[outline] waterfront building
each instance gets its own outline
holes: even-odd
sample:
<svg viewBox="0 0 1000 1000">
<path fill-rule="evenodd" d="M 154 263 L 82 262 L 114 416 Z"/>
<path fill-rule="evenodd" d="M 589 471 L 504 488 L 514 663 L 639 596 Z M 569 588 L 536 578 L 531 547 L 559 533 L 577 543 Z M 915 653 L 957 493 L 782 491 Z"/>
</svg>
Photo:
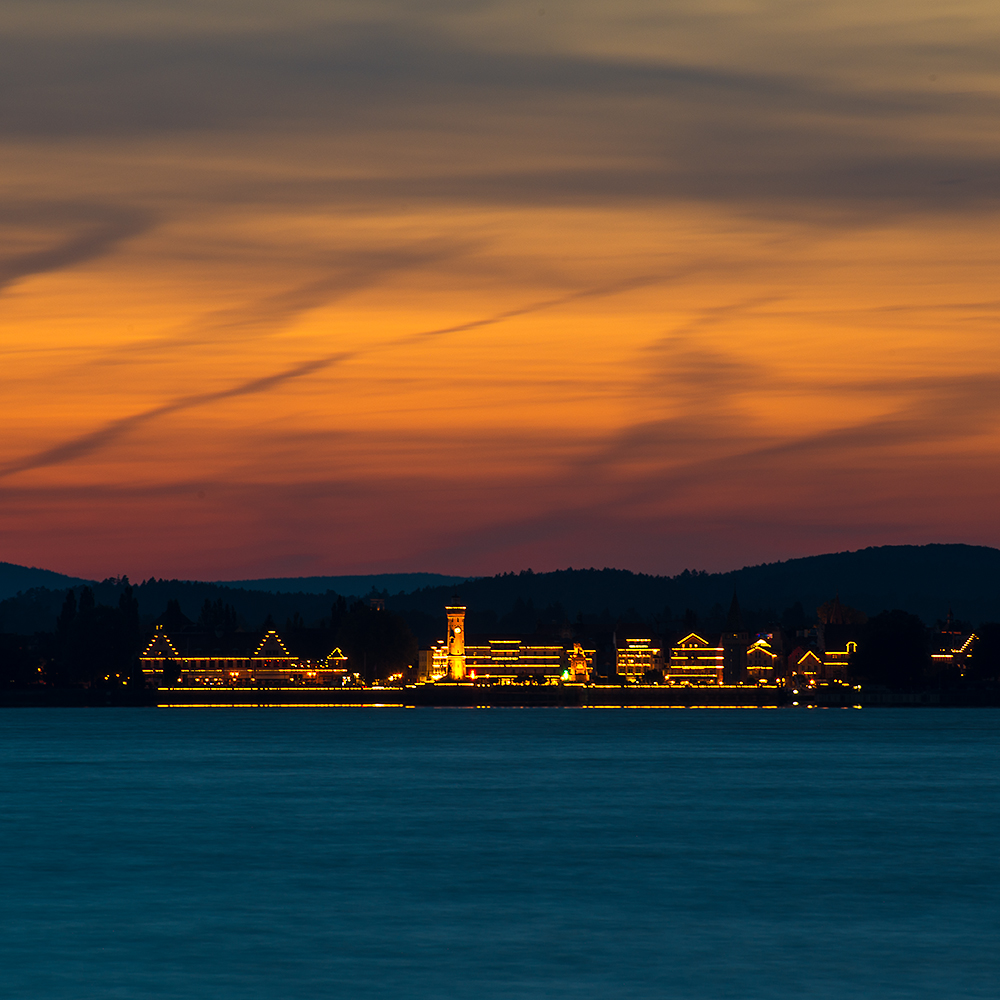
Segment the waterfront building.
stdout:
<svg viewBox="0 0 1000 1000">
<path fill-rule="evenodd" d="M 666 682 L 673 684 L 692 684 L 699 685 L 723 683 L 724 658 L 724 648 L 719 644 L 714 645 L 695 632 L 687 634 L 671 648 L 670 659 L 664 670 Z"/>
<path fill-rule="evenodd" d="M 596 649 L 585 649 L 581 643 L 574 643 L 568 648 L 564 643 L 538 642 L 534 636 L 470 636 L 466 633 L 465 622 L 466 607 L 456 603 L 446 608 L 447 637 L 419 651 L 417 679 L 420 683 L 444 681 L 490 681 L 498 683 L 510 683 L 531 679 L 541 682 L 569 681 L 588 682 L 596 658 Z"/>
<path fill-rule="evenodd" d="M 465 619 L 466 607 L 459 605 L 446 607 L 447 625 L 447 673 L 449 678 L 456 681 L 465 679 L 467 666 L 465 644 Z"/>
<path fill-rule="evenodd" d="M 591 678 L 591 671 L 596 650 L 585 651 L 581 643 L 575 642 L 568 656 L 568 679 L 576 683 L 587 683 Z"/>
<path fill-rule="evenodd" d="M 857 641 L 847 641 L 843 649 L 826 649 L 823 653 L 823 670 L 821 675 L 823 679 L 830 680 L 834 679 L 845 680 L 850 676 L 850 657 L 857 652 Z"/>
<path fill-rule="evenodd" d="M 799 678 L 801 682 L 811 685 L 815 685 L 817 679 L 823 676 L 823 661 L 816 651 L 799 646 L 789 655 L 788 664 L 788 673 L 790 678 Z"/>
<path fill-rule="evenodd" d="M 652 671 L 663 671 L 664 663 L 662 648 L 649 638 L 625 638 L 624 645 L 616 648 L 616 673 L 630 681 L 642 681 L 646 675 Z"/>
<path fill-rule="evenodd" d="M 547 681 L 560 680 L 569 668 L 568 650 L 561 644 L 537 644 L 523 637 L 483 638 L 477 637 L 467 650 L 468 679 L 496 678 L 502 680 L 517 680 L 529 677 Z"/>
<path fill-rule="evenodd" d="M 947 632 L 942 631 L 939 636 L 936 650 L 931 654 L 932 668 L 935 673 L 945 670 L 957 668 L 961 674 L 965 673 L 974 654 L 975 647 L 980 638 L 974 633 Z"/>
<path fill-rule="evenodd" d="M 182 677 L 185 685 L 211 686 L 340 685 L 352 679 L 347 667 L 347 658 L 337 647 L 325 655 L 307 660 L 290 652 L 276 630 L 269 630 L 261 637 L 239 632 L 226 640 L 227 651 L 198 649 L 207 642 L 205 636 L 181 634 L 171 638 L 162 625 L 157 625 L 153 635 L 140 657 L 140 663 L 146 682 L 153 685 L 172 686 Z"/>
<path fill-rule="evenodd" d="M 446 678 L 448 674 L 448 650 L 447 643 L 443 640 L 439 640 L 427 648 L 418 650 L 417 679 L 419 683 L 433 682 Z"/>
<path fill-rule="evenodd" d="M 779 662 L 780 658 L 770 642 L 765 638 L 758 638 L 747 648 L 747 664 L 746 668 L 748 679 L 752 681 L 774 681 L 779 675 L 780 671 Z"/>
</svg>

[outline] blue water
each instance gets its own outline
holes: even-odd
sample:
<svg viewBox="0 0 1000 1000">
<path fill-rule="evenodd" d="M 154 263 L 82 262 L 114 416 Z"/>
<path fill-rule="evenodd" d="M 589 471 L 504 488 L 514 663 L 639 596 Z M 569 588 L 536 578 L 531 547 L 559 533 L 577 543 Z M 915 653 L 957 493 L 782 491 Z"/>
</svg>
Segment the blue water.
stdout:
<svg viewBox="0 0 1000 1000">
<path fill-rule="evenodd" d="M 1000 990 L 1000 710 L 745 711 L 414 710 L 20 710 L 0 711 L 0 993 L 5 998 L 477 998 L 997 998 Z"/>
</svg>

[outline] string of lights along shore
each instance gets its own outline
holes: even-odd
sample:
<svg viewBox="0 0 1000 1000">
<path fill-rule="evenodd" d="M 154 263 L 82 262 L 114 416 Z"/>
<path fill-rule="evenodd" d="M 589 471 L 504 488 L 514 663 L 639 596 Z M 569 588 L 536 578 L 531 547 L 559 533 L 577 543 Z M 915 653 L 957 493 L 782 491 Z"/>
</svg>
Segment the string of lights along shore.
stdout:
<svg viewBox="0 0 1000 1000">
<path fill-rule="evenodd" d="M 410 667 L 385 677 L 374 677 L 367 663 L 354 662 L 340 650 L 295 652 L 274 628 L 262 635 L 245 635 L 228 650 L 208 653 L 198 648 L 203 638 L 194 633 L 173 637 L 159 624 L 140 657 L 146 685 L 157 688 L 168 701 L 217 696 L 221 689 L 248 693 L 270 690 L 349 693 L 421 691 L 426 699 L 449 691 L 479 693 L 493 689 L 509 689 L 508 694 L 557 689 L 587 689 L 631 692 L 637 701 L 655 701 L 655 692 L 685 691 L 689 703 L 769 705 L 815 701 L 842 705 L 858 703 L 863 696 L 853 668 L 867 617 L 834 598 L 818 609 L 817 625 L 792 631 L 777 629 L 752 635 L 743 626 L 738 598 L 734 595 L 723 631 L 692 630 L 678 635 L 667 645 L 648 631 L 614 631 L 609 650 L 565 624 L 552 635 L 467 634 L 467 606 L 455 602 L 444 608 L 445 637 L 419 650 Z M 931 656 L 934 672 L 965 671 L 973 660 L 979 637 L 949 616 L 938 631 Z M 377 614 L 384 611 L 382 599 L 371 599 L 370 610 Z"/>
</svg>

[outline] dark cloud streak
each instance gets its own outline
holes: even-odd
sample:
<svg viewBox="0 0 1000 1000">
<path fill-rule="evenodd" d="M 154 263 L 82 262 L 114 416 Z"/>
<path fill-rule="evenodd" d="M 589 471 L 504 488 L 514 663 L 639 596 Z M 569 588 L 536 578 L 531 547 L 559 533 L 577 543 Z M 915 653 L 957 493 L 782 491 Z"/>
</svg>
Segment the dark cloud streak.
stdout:
<svg viewBox="0 0 1000 1000">
<path fill-rule="evenodd" d="M 109 423 L 96 430 L 0 466 L 0 479 L 29 470 L 63 464 L 94 453 L 115 442 L 132 431 L 161 417 L 232 398 L 266 392 L 293 380 L 351 359 L 406 343 L 420 342 L 449 333 L 460 332 L 499 323 L 507 319 L 535 312 L 582 299 L 612 295 L 650 284 L 657 279 L 644 276 L 590 289 L 584 289 L 559 298 L 514 309 L 489 317 L 448 328 L 411 334 L 364 351 L 346 351 L 305 362 L 275 374 L 263 377 L 220 391 L 186 396 Z"/>
<path fill-rule="evenodd" d="M 490 51 L 427 30 L 403 34 L 398 25 L 341 25 L 294 33 L 171 38 L 10 39 L 0 45 L 0 127 L 5 135 L 53 138 L 117 136 L 133 138 L 181 132 L 246 131 L 262 135 L 290 128 L 328 137 L 403 132 L 402 143 L 422 142 L 414 133 L 489 136 L 522 159 L 505 170 L 447 169 L 443 161 L 421 173 L 406 171 L 405 160 L 352 178 L 229 177 L 213 198 L 329 199 L 334 203 L 401 199 L 579 203 L 625 199 L 693 199 L 858 205 L 868 213 L 879 202 L 938 211 L 1000 200 L 1000 154 L 989 144 L 941 143 L 933 123 L 996 119 L 1000 101 L 988 88 L 959 90 L 897 86 L 851 76 L 841 81 L 798 73 L 553 54 Z M 531 159 L 565 153 L 578 163 L 573 169 L 533 169 Z M 538 133 L 518 123 L 548 122 Z"/>
<path fill-rule="evenodd" d="M 608 296 L 663 282 L 668 279 L 661 276 L 642 276 L 629 279 L 571 293 L 566 295 L 501 312 L 494 315 L 443 328 L 405 335 L 392 343 L 396 345 L 400 345 L 428 340 L 448 334 L 465 332 L 502 323 L 507 320 L 535 313 L 585 299 Z"/>
<path fill-rule="evenodd" d="M 160 354 L 180 348 L 198 347 L 234 341 L 244 344 L 255 334 L 271 335 L 284 328 L 299 315 L 342 299 L 356 292 L 375 287 L 393 274 L 437 264 L 470 248 L 470 244 L 435 240 L 422 245 L 382 249 L 360 248 L 335 254 L 320 253 L 310 260 L 310 268 L 317 269 L 329 265 L 330 271 L 318 278 L 234 307 L 215 311 L 192 322 L 176 332 L 119 345 L 83 366 L 128 363 L 138 358 L 149 360 Z"/>
<path fill-rule="evenodd" d="M 5 478 L 20 472 L 63 464 L 96 452 L 142 426 L 158 418 L 224 400 L 263 393 L 289 382 L 350 359 L 354 355 L 348 351 L 321 358 L 310 360 L 277 373 L 248 381 L 224 390 L 182 397 L 139 413 L 110 422 L 96 430 L 6 464 L 0 467 L 0 478 Z"/>
<path fill-rule="evenodd" d="M 79 210 L 68 209 L 64 225 L 76 227 L 78 231 L 58 239 L 45 248 L 0 256 L 0 291 L 27 276 L 61 270 L 108 254 L 123 242 L 148 230 L 155 222 L 151 214 L 138 210 L 89 206 L 87 215 L 99 214 L 104 217 L 97 221 L 81 222 L 72 218 Z M 45 219 L 50 219 L 59 206 L 42 206 L 38 214 Z M 21 217 L 30 219 L 30 213 L 22 212 Z"/>
</svg>

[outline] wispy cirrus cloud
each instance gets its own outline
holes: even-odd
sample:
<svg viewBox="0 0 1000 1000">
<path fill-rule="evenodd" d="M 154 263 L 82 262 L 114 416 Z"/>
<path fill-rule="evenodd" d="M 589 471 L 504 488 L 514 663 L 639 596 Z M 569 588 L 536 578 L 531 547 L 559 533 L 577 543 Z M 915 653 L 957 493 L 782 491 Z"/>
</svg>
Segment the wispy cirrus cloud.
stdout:
<svg viewBox="0 0 1000 1000">
<path fill-rule="evenodd" d="M 155 407 L 107 423 L 94 431 L 74 437 L 59 444 L 9 462 L 0 466 L 0 478 L 6 478 L 20 472 L 64 464 L 90 455 L 112 444 L 131 432 L 159 418 L 226 400 L 268 392 L 287 383 L 348 360 L 353 355 L 345 352 L 307 361 L 270 375 L 243 382 L 222 390 L 180 397 Z"/>
<path fill-rule="evenodd" d="M 89 456 L 113 444 L 131 432 L 155 420 L 180 412 L 239 397 L 267 393 L 291 381 L 368 354 L 383 352 L 401 344 L 415 344 L 446 335 L 499 324 L 508 319 L 532 314 L 581 300 L 610 296 L 653 283 L 657 279 L 643 276 L 593 288 L 583 289 L 560 298 L 528 305 L 446 328 L 412 333 L 392 341 L 362 350 L 344 351 L 300 363 L 273 374 L 250 380 L 222 390 L 183 396 L 132 415 L 109 422 L 97 429 L 0 466 L 0 479 L 31 470 L 59 465 Z"/>
<path fill-rule="evenodd" d="M 340 560 L 462 560 L 462 571 L 504 568 L 540 551 L 550 563 L 595 558 L 669 570 L 692 532 L 718 530 L 719 559 L 742 559 L 755 525 L 772 540 L 802 525 L 801 540 L 891 530 L 891 524 L 940 524 L 916 503 L 959 509 L 987 535 L 997 407 L 996 212 L 1000 205 L 996 3 L 972 0 L 946 11 L 934 0 L 894 4 L 600 0 L 528 8 L 511 0 L 472 2 L 212 0 L 11 0 L 0 9 L 0 127 L 4 202 L 29 208 L 0 211 L 7 436 L 3 496 L 51 497 L 22 503 L 10 544 L 42 546 L 79 516 L 105 528 L 94 559 L 132 553 L 136 540 L 174 558 L 139 522 L 168 523 L 215 578 L 251 538 L 275 561 L 307 534 L 330 569 Z M 172 414 L 212 407 L 213 435 L 198 436 Z M 145 465 L 128 438 L 154 432 L 164 459 Z M 205 505 L 188 508 L 193 482 L 211 483 Z M 11 450 L 26 440 L 55 442 L 23 456 Z M 259 398 L 261 407 L 220 407 L 239 396 Z M 225 372 L 274 372 L 247 382 Z M 281 485 L 257 488 L 265 468 Z"/>
<path fill-rule="evenodd" d="M 43 247 L 0 253 L 0 291 L 25 277 L 62 270 L 106 255 L 119 248 L 122 243 L 149 230 L 155 223 L 155 215 L 148 211 L 126 206 L 53 202 L 29 204 L 0 211 L 0 228 L 6 223 L 21 227 L 42 224 Z M 63 230 L 53 235 L 51 229 Z"/>
</svg>

